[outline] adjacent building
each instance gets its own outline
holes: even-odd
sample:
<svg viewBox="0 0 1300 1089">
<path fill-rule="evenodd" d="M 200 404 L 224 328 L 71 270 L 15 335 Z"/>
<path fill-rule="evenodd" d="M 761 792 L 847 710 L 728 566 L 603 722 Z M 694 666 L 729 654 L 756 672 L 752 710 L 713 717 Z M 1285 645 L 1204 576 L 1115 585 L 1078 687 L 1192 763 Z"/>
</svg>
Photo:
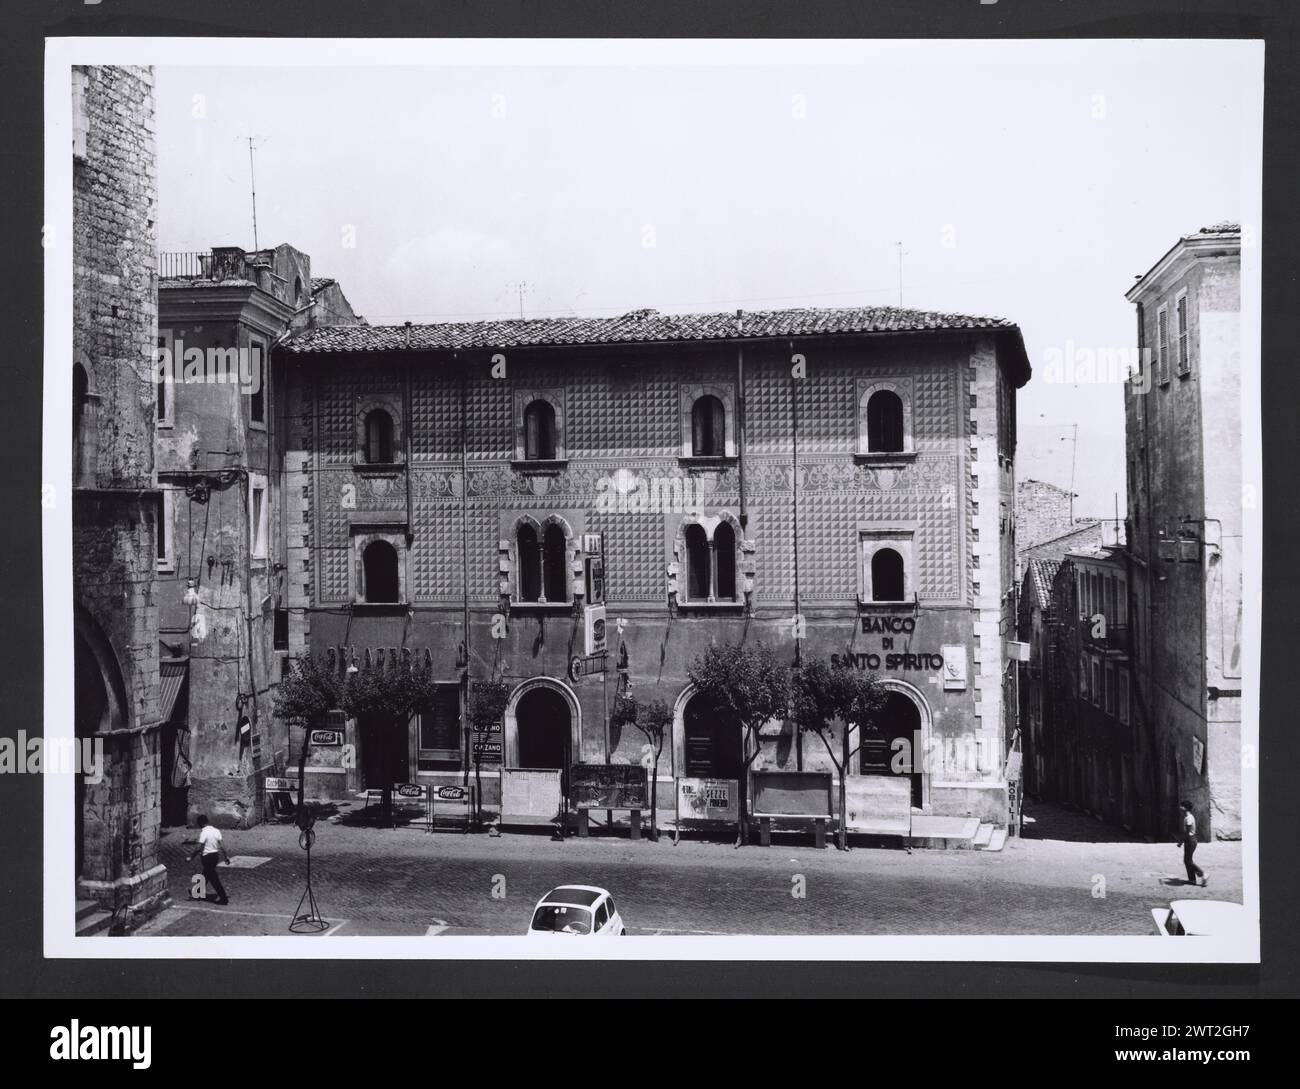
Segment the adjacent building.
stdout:
<svg viewBox="0 0 1300 1089">
<path fill-rule="evenodd" d="M 268 363 L 272 346 L 292 330 L 358 320 L 335 280 L 312 278 L 310 257 L 290 245 L 249 252 L 236 247 L 162 255 L 158 299 L 158 368 L 154 403 L 158 470 L 164 514 L 156 559 L 163 690 L 163 813 L 165 824 L 190 824 L 201 812 L 217 825 L 244 827 L 262 819 L 264 775 L 286 755 L 266 743 L 272 696 L 288 656 L 286 548 L 282 495 L 285 448 L 285 389 Z"/>
<path fill-rule="evenodd" d="M 461 783 L 477 763 L 491 806 L 499 767 L 564 768 L 565 762 L 640 763 L 645 738 L 610 721 L 620 657 L 637 697 L 664 700 L 675 716 L 661 767 L 663 805 L 672 806 L 671 776 L 735 779 L 742 760 L 741 739 L 699 707 L 686 671 L 711 641 L 764 641 L 784 659 L 839 658 L 880 675 L 891 692 L 885 716 L 850 770 L 855 775 L 889 775 L 895 738 L 920 746 L 908 785 L 915 810 L 1006 823 L 1005 765 L 1015 710 L 1005 645 L 1015 627 L 1015 398 L 1031 373 L 1019 329 L 1005 320 L 879 308 L 668 315 L 645 309 L 613 318 L 314 328 L 291 334 L 273 353 L 284 380 L 284 596 L 289 654 L 316 653 L 336 671 L 376 663 L 427 661 L 444 683 L 432 704 L 401 731 L 396 761 L 382 756 L 392 721 L 331 722 L 306 760 L 310 794 L 337 800 L 388 782 Z M 471 736 L 464 721 L 464 677 L 505 680 L 510 694 L 499 733 Z M 822 747 L 776 721 L 762 731 L 761 767 L 830 768 Z M 277 722 L 274 748 L 295 748 L 300 736 Z"/>
<path fill-rule="evenodd" d="M 1036 559 L 1028 562 L 1020 604 L 1020 637 L 1031 644 L 1030 660 L 1022 666 L 1021 710 L 1026 759 L 1026 789 L 1040 797 L 1069 804 L 1117 826 L 1134 829 L 1159 820 L 1148 796 L 1135 789 L 1135 771 L 1143 716 L 1133 697 L 1128 561 L 1122 546 L 1100 546 L 1066 553 L 1060 561 Z"/>
<path fill-rule="evenodd" d="M 157 331 L 155 234 L 156 202 L 153 72 L 147 67 L 74 67 L 73 72 L 73 279 L 72 534 L 74 613 L 75 735 L 103 760 L 99 782 L 89 768 L 76 776 L 75 856 L 79 931 L 129 930 L 167 903 L 166 871 L 158 860 L 160 691 L 156 570 L 161 502 L 154 471 L 154 389 L 149 368 Z"/>
<path fill-rule="evenodd" d="M 1029 789 L 1159 839 L 1178 832 L 1179 801 L 1192 803 L 1202 838 L 1239 839 L 1241 763 L 1242 492 L 1240 366 L 1240 230 L 1221 224 L 1181 238 L 1126 294 L 1137 310 L 1140 366 L 1125 386 L 1128 515 L 1122 537 L 1047 557 L 1040 549 L 1027 553 L 1019 620 L 1021 638 L 1032 644 L 1021 693 Z"/>
<path fill-rule="evenodd" d="M 1126 293 L 1136 308 L 1143 367 L 1130 383 L 1126 404 L 1130 584 L 1133 592 L 1135 695 L 1149 717 L 1140 739 L 1136 789 L 1154 799 L 1155 833 L 1169 834 L 1181 799 L 1192 802 L 1203 837 L 1239 838 L 1241 813 L 1242 439 L 1240 368 L 1240 228 L 1220 223 L 1179 239 Z"/>
</svg>

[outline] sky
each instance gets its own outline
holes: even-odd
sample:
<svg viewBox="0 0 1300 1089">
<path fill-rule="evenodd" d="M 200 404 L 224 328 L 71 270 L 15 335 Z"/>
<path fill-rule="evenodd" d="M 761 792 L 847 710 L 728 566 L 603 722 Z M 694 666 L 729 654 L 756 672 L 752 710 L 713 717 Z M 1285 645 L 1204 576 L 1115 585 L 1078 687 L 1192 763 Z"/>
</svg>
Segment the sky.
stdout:
<svg viewBox="0 0 1300 1089">
<path fill-rule="evenodd" d="M 1035 376 L 1020 394 L 1017 475 L 1076 488 L 1076 514 L 1109 517 L 1124 504 L 1123 395 L 1119 380 L 1076 383 L 1049 360 L 1135 345 L 1135 317 L 1123 293 L 1182 236 L 1218 221 L 1240 222 L 1257 207 L 1263 50 L 1249 42 L 878 43 L 847 52 L 803 42 L 787 51 L 735 43 L 694 43 L 688 63 L 663 63 L 644 42 L 623 64 L 614 45 L 596 63 L 575 63 L 547 42 L 525 43 L 503 63 L 442 49 L 437 64 L 156 68 L 160 251 L 205 251 L 216 245 L 254 246 L 248 137 L 254 137 L 258 244 L 287 242 L 311 255 L 313 275 L 337 277 L 354 308 L 373 324 L 568 314 L 613 315 L 649 306 L 667 312 L 899 304 L 921 309 L 1003 317 L 1020 324 Z"/>
</svg>

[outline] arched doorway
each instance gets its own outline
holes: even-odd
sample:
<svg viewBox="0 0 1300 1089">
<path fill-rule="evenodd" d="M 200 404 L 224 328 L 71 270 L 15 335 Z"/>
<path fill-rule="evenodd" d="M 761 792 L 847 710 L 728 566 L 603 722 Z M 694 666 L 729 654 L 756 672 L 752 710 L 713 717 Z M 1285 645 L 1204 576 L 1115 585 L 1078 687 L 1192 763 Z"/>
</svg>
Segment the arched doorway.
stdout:
<svg viewBox="0 0 1300 1089">
<path fill-rule="evenodd" d="M 95 621 L 78 606 L 74 612 L 74 735 L 79 746 L 96 735 L 103 735 L 103 757 L 108 760 L 108 734 L 127 725 L 125 715 L 129 705 L 125 684 L 112 647 Z M 101 783 L 88 786 L 85 774 L 74 775 L 74 805 L 75 864 L 77 875 L 103 880 L 112 880 L 114 863 L 111 857 L 87 859 L 85 853 L 85 816 L 88 790 L 106 800 L 111 786 L 108 770 L 105 766 Z"/>
<path fill-rule="evenodd" d="M 580 710 L 575 695 L 563 683 L 550 678 L 532 678 L 519 685 L 508 703 L 504 718 L 506 766 L 524 769 L 558 769 L 563 772 L 562 785 L 567 790 L 567 765 L 580 761 Z"/>
<path fill-rule="evenodd" d="M 727 779 L 739 780 L 743 765 L 742 732 L 738 724 L 720 715 L 698 694 L 689 692 L 680 706 L 681 736 L 681 774 L 688 777 Z"/>
<path fill-rule="evenodd" d="M 907 775 L 911 782 L 911 805 L 922 808 L 925 798 L 925 779 L 924 768 L 928 715 L 923 714 L 923 701 L 920 696 L 896 686 L 897 682 L 884 682 L 889 689 L 884 707 L 873 723 L 863 731 L 859 753 L 859 773 L 863 775 Z M 910 771 L 896 771 L 895 766 L 909 767 L 908 755 L 910 755 Z M 907 747 L 901 747 L 900 739 L 906 739 Z"/>
</svg>

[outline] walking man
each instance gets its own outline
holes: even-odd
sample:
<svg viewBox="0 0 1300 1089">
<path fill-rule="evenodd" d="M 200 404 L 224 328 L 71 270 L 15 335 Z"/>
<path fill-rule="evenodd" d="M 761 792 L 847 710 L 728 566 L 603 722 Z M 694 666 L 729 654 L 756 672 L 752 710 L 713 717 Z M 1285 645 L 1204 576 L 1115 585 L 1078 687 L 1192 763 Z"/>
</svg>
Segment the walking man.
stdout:
<svg viewBox="0 0 1300 1089">
<path fill-rule="evenodd" d="M 1193 857 L 1197 844 L 1197 827 L 1191 804 L 1186 800 L 1179 804 L 1182 811 L 1181 822 L 1183 857 L 1187 875 L 1187 883 L 1204 887 L 1208 884 L 1208 880 L 1204 872 L 1195 862 Z"/>
<path fill-rule="evenodd" d="M 201 853 L 201 860 L 205 884 L 204 899 L 208 898 L 211 891 L 216 891 L 216 904 L 223 905 L 228 903 L 228 897 L 217 871 L 219 857 L 230 865 L 230 858 L 224 847 L 220 830 L 209 824 L 206 814 L 201 814 L 197 817 L 199 850 L 189 856 L 190 862 Z"/>
</svg>

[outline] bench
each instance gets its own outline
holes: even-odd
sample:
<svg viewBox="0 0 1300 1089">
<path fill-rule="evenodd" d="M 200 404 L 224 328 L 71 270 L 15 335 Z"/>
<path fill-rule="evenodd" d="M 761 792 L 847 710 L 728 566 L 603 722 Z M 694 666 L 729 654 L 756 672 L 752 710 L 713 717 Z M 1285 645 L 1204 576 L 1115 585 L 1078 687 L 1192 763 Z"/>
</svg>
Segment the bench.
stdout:
<svg viewBox="0 0 1300 1089">
<path fill-rule="evenodd" d="M 642 816 L 642 809 L 628 809 L 630 824 L 630 838 L 638 842 L 641 838 Z M 577 812 L 577 828 L 579 837 L 589 837 L 589 818 L 590 808 L 579 808 Z"/>
<path fill-rule="evenodd" d="M 812 821 L 813 825 L 815 845 L 818 849 L 824 849 L 826 845 L 826 832 L 830 819 L 827 815 L 809 814 L 776 814 L 772 815 L 754 814 L 759 823 L 760 845 L 767 847 L 771 847 L 771 825 L 774 818 L 780 821 Z"/>
</svg>

